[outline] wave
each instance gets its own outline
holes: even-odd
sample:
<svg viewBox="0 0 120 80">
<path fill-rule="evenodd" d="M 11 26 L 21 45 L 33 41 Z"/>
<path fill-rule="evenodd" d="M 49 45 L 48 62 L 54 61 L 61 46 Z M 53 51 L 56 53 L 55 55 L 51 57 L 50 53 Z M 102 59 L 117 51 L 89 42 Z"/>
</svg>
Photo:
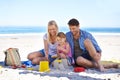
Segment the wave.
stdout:
<svg viewBox="0 0 120 80">
<path fill-rule="evenodd" d="M 28 27 L 30 26 L 26 27 L 19 27 L 21 26 L 17 27 L 16 26 L 12 27 L 11 26 L 9 27 L 0 27 L 0 36 L 10 36 L 21 35 L 22 36 L 27 35 L 31 35 L 35 34 L 33 35 L 38 34 L 44 33 L 48 30 L 45 29 L 48 28 L 44 26 L 34 27 Z M 117 28 L 102 28 L 104 27 L 96 28 L 92 28 L 94 27 L 88 28 L 82 28 L 81 26 L 81 29 L 89 32 L 95 35 L 120 35 L 120 28 L 119 27 Z M 68 29 L 70 28 L 63 26 L 65 27 L 59 27 L 59 31 L 61 31 L 65 33 L 70 30 Z"/>
<path fill-rule="evenodd" d="M 105 33 L 95 32 L 91 32 L 91 34 L 96 35 L 104 35 L 113 36 L 111 35 L 116 36 L 118 36 L 116 35 L 120 36 L 120 33 Z"/>
</svg>

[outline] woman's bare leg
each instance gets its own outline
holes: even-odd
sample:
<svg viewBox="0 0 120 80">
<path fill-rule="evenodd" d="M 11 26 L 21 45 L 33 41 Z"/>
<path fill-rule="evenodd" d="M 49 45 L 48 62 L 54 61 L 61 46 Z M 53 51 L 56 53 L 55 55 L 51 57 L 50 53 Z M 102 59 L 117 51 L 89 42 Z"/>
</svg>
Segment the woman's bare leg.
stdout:
<svg viewBox="0 0 120 80">
<path fill-rule="evenodd" d="M 27 58 L 32 61 L 33 64 L 39 64 L 40 60 L 41 61 L 47 60 L 46 57 L 45 57 L 38 51 L 34 52 L 33 52 L 28 55 Z"/>
<path fill-rule="evenodd" d="M 49 60 L 45 57 L 37 57 L 32 60 L 32 64 L 36 64 L 39 65 L 40 61 L 47 61 Z"/>
</svg>

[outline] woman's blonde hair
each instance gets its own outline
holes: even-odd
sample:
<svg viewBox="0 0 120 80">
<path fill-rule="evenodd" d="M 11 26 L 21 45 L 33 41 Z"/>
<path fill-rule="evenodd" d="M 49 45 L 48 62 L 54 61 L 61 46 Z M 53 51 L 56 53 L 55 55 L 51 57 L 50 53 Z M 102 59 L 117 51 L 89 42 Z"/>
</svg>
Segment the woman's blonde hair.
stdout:
<svg viewBox="0 0 120 80">
<path fill-rule="evenodd" d="M 56 33 L 56 37 L 58 32 L 58 27 L 57 23 L 53 20 L 52 20 L 48 22 L 48 29 L 47 27 L 48 31 L 47 29 L 48 33 L 47 31 L 48 42 L 51 42 L 51 38 L 49 32 L 49 26 L 55 25 L 53 26 L 55 26 L 57 30 Z"/>
</svg>

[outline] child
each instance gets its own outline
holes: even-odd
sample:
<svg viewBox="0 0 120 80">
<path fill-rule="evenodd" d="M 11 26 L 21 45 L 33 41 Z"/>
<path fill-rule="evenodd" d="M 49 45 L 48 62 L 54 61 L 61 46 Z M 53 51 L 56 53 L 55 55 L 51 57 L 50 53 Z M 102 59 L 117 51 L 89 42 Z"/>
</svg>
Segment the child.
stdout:
<svg viewBox="0 0 120 80">
<path fill-rule="evenodd" d="M 69 44 L 66 40 L 66 36 L 63 32 L 59 32 L 57 35 L 57 39 L 56 37 L 57 40 L 56 40 L 58 44 L 57 49 L 57 57 L 63 59 L 68 59 L 68 64 L 70 65 L 74 63 L 73 59 L 72 58 L 71 49 Z M 53 57 L 55 57 L 54 55 Z"/>
</svg>

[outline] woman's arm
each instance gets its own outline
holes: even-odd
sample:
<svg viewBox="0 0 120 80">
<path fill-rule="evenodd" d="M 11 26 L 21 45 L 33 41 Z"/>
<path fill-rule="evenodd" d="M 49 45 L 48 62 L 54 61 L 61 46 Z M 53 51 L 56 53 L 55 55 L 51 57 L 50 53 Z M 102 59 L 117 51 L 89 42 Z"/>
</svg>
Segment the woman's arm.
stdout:
<svg viewBox="0 0 120 80">
<path fill-rule="evenodd" d="M 48 60 L 48 41 L 44 39 L 44 46 L 45 56 Z"/>
</svg>

